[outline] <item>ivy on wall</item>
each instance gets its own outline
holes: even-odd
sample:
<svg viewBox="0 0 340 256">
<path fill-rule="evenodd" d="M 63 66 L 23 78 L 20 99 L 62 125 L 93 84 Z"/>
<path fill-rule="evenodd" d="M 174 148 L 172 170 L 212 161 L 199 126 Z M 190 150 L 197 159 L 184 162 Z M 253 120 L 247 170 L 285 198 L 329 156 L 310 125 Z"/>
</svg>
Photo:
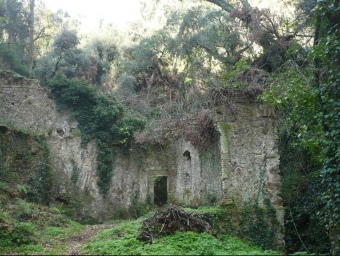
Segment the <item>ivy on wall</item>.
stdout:
<svg viewBox="0 0 340 256">
<path fill-rule="evenodd" d="M 113 98 L 102 94 L 98 94 L 95 88 L 89 85 L 86 81 L 75 79 L 68 79 L 62 74 L 57 74 L 54 79 L 49 82 L 51 93 L 60 110 L 67 110 L 71 111 L 71 116 L 75 118 L 78 122 L 78 128 L 81 133 L 82 145 L 86 145 L 91 140 L 95 141 L 98 149 L 96 161 L 97 165 L 98 179 L 97 183 L 102 194 L 106 194 L 110 187 L 110 181 L 113 174 L 113 161 L 117 149 L 122 149 L 128 153 L 128 148 L 133 138 L 134 132 L 144 128 L 145 122 L 143 118 L 125 107 Z"/>
<path fill-rule="evenodd" d="M 275 249 L 282 249 L 280 248 L 275 248 L 276 243 L 280 232 L 280 225 L 277 219 L 276 211 L 269 199 L 264 199 L 264 206 L 260 206 L 258 202 L 245 204 L 243 208 L 241 213 L 240 220 L 238 235 L 245 238 L 249 241 L 259 246 L 262 250 Z"/>
</svg>

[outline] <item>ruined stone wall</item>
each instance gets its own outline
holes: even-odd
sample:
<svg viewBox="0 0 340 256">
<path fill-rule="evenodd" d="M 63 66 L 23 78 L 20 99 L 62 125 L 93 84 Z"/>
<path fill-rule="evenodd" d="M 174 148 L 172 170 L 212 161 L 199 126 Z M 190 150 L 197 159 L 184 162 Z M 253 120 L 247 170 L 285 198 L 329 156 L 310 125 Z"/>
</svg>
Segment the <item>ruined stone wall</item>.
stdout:
<svg viewBox="0 0 340 256">
<path fill-rule="evenodd" d="M 203 204 L 211 204 L 216 203 L 222 199 L 222 186 L 220 158 L 218 140 L 207 149 L 203 150 L 198 150 L 189 142 L 182 140 L 177 143 L 176 153 L 177 173 L 176 199 L 183 204 L 190 206 L 196 207 Z"/>
<path fill-rule="evenodd" d="M 77 128 L 77 123 L 70 119 L 68 113 L 62 112 L 58 112 L 56 105 L 53 100 L 49 98 L 47 89 L 41 87 L 36 80 L 32 80 L 13 76 L 11 72 L 6 72 L 2 71 L 0 74 L 0 121 L 5 124 L 8 123 L 15 126 L 29 129 L 36 133 L 42 133 L 46 136 L 50 154 L 50 161 L 48 164 L 53 167 L 52 170 L 54 179 L 51 191 L 51 199 L 58 199 L 77 201 L 85 211 L 97 214 L 98 204 L 96 201 L 100 202 L 101 198 L 98 194 L 98 189 L 96 183 L 96 178 L 95 161 L 96 149 L 95 144 L 91 142 L 85 147 L 80 146 L 80 136 L 75 136 L 73 131 Z M 77 172 L 78 180 L 70 179 L 75 176 L 75 172 Z"/>
<path fill-rule="evenodd" d="M 222 191 L 221 168 L 219 161 L 219 147 L 217 142 L 204 152 L 200 152 L 193 147 L 191 143 L 183 140 L 179 140 L 169 145 L 163 146 L 154 146 L 147 149 L 142 149 L 132 146 L 129 156 L 118 154 L 114 163 L 114 173 L 111 181 L 110 190 L 103 202 L 102 206 L 103 212 L 111 212 L 115 209 L 134 205 L 139 202 L 154 201 L 154 178 L 160 176 L 167 176 L 168 202 L 170 203 L 196 207 L 203 204 L 210 205 L 222 200 Z"/>
<path fill-rule="evenodd" d="M 31 185 L 27 195 L 29 198 L 33 198 L 42 203 L 46 203 L 44 194 L 48 194 L 47 186 L 50 180 L 49 173 L 49 167 L 44 164 L 47 149 L 44 144 L 44 141 L 30 134 L 25 134 L 24 131 L 20 131 L 12 130 L 6 126 L 0 124 L 0 183 L 5 182 L 11 189 L 15 188 L 19 185 L 28 187 L 27 183 Z M 0 196 L 0 200 L 7 201 L 9 200 L 10 196 L 4 194 Z M 18 193 L 13 195 L 19 197 Z"/>
<path fill-rule="evenodd" d="M 255 202 L 263 206 L 265 200 L 269 200 L 271 204 L 276 210 L 279 223 L 283 228 L 284 218 L 284 211 L 282 199 L 280 195 L 281 189 L 281 183 L 279 171 L 278 136 L 278 130 L 275 112 L 271 107 L 265 106 L 253 99 L 240 95 L 233 97 L 228 107 L 222 106 L 216 108 L 216 117 L 215 115 L 216 126 L 220 133 L 220 141 L 222 176 L 223 198 L 222 203 L 226 205 L 232 204 L 241 209 L 246 204 Z M 279 240 L 283 241 L 282 236 Z"/>
<path fill-rule="evenodd" d="M 109 192 L 106 196 L 102 196 L 97 185 L 96 160 L 96 146 L 92 141 L 84 147 L 81 146 L 76 122 L 69 117 L 68 113 L 58 112 L 54 101 L 49 98 L 47 90 L 39 86 L 37 81 L 13 77 L 10 73 L 2 72 L 0 76 L 0 121 L 13 121 L 18 125 L 46 134 L 50 151 L 50 165 L 53 166 L 54 178 L 51 199 L 62 199 L 76 204 L 81 214 L 89 215 L 95 218 L 107 219 L 114 210 L 119 208 L 128 207 L 137 203 L 149 200 L 153 201 L 154 191 L 154 179 L 158 176 L 167 176 L 169 202 L 195 207 L 204 204 L 213 204 L 217 203 L 234 204 L 240 209 L 245 202 L 257 199 L 260 203 L 267 197 L 283 216 L 282 203 L 279 195 L 280 187 L 280 177 L 278 173 L 279 158 L 277 144 L 278 137 L 275 116 L 272 110 L 246 98 L 240 97 L 234 98 L 232 107 L 223 106 L 216 108 L 215 125 L 220 134 L 219 138 L 204 150 L 197 149 L 189 142 L 181 139 L 165 146 L 150 147 L 141 149 L 134 145 L 129 155 L 118 153 L 114 162 L 114 171 Z"/>
</svg>

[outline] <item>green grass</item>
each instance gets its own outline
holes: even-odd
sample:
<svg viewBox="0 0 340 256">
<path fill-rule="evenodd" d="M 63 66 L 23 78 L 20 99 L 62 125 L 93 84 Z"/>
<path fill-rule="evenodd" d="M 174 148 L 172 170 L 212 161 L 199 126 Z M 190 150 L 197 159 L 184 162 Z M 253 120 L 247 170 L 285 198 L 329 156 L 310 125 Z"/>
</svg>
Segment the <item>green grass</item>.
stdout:
<svg viewBox="0 0 340 256">
<path fill-rule="evenodd" d="M 44 247 L 40 244 L 30 244 L 26 245 L 23 245 L 19 247 L 14 249 L 14 248 L 10 251 L 6 251 L 9 253 L 27 254 L 31 254 L 42 253 L 44 251 Z"/>
<path fill-rule="evenodd" d="M 216 238 L 207 233 L 198 234 L 193 232 L 177 232 L 176 234 L 155 239 L 152 244 L 146 244 L 136 239 L 139 233 L 138 230 L 141 225 L 141 220 L 135 221 L 126 221 L 116 227 L 103 231 L 94 238 L 84 248 L 83 253 L 87 254 L 134 255 L 250 255 L 277 254 L 277 252 L 269 251 L 265 252 L 255 246 L 247 244 L 237 238 L 227 235 L 221 235 Z"/>
<path fill-rule="evenodd" d="M 39 235 L 39 239 L 40 243 L 44 245 L 44 250 L 42 254 L 52 255 L 59 254 L 65 254 L 65 250 L 67 249 L 67 242 L 70 237 L 83 228 L 83 225 L 73 221 L 69 221 L 68 225 L 65 227 L 52 227 L 50 226 L 41 231 Z"/>
</svg>

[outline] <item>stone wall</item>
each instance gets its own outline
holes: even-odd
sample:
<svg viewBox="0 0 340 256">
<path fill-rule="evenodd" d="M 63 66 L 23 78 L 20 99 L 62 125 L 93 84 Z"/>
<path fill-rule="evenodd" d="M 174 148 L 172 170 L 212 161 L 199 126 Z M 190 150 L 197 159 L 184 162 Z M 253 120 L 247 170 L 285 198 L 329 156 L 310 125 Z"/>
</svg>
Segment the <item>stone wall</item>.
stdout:
<svg viewBox="0 0 340 256">
<path fill-rule="evenodd" d="M 222 106 L 217 108 L 215 120 L 220 134 L 221 155 L 223 196 L 225 204 L 233 203 L 240 206 L 245 202 L 255 198 L 261 203 L 265 197 L 270 199 L 273 205 L 280 207 L 282 204 L 282 200 L 280 196 L 281 185 L 279 171 L 278 136 L 278 130 L 276 121 L 275 112 L 271 108 L 264 106 L 257 102 L 241 95 L 232 98 L 233 104 L 229 109 Z"/>
<path fill-rule="evenodd" d="M 231 103 L 228 107 L 222 106 L 216 108 L 216 113 L 215 117 L 216 125 L 220 133 L 220 144 L 222 175 L 222 183 L 223 197 L 222 204 L 227 205 L 235 205 L 238 209 L 242 209 L 245 204 L 251 202 L 256 202 L 263 206 L 264 200 L 268 199 L 276 210 L 277 219 L 283 231 L 284 221 L 284 211 L 282 199 L 280 195 L 281 191 L 281 185 L 279 165 L 278 140 L 278 130 L 275 113 L 273 109 L 243 95 L 236 95 L 230 99 Z M 280 247 L 283 242 L 283 235 L 280 234 L 277 241 Z"/>
<path fill-rule="evenodd" d="M 20 197 L 24 194 L 28 199 L 33 200 L 42 204 L 48 204 L 50 191 L 52 180 L 52 175 L 50 165 L 46 164 L 48 161 L 48 148 L 43 137 L 34 135 L 23 130 L 19 131 L 8 127 L 6 125 L 0 124 L 0 183 L 4 183 L 8 186 L 3 187 L 2 192 L 6 191 L 7 192 L 0 195 L 0 202 L 3 203 L 7 202 L 16 197 Z M 21 186 L 23 190 L 19 190 Z"/>
<path fill-rule="evenodd" d="M 46 135 L 50 154 L 50 163 L 54 178 L 52 188 L 50 188 L 51 194 L 51 199 L 75 200 L 83 206 L 84 211 L 91 212 L 95 215 L 98 213 L 97 209 L 99 205 L 96 201 L 100 202 L 101 198 L 96 183 L 96 174 L 95 163 L 96 147 L 91 141 L 85 148 L 80 145 L 80 137 L 73 135 L 73 131 L 77 128 L 77 123 L 70 119 L 68 113 L 62 112 L 58 112 L 56 105 L 53 100 L 49 98 L 47 89 L 40 87 L 37 81 L 13 76 L 12 73 L 2 71 L 0 74 L 0 122 L 7 123 L 13 123 L 17 126 L 29 129 L 37 133 L 42 133 Z M 72 182 L 71 178 L 77 168 L 80 171 L 76 183 Z"/>
<path fill-rule="evenodd" d="M 46 134 L 50 151 L 50 163 L 55 174 L 52 190 L 52 199 L 71 201 L 75 201 L 80 212 L 100 219 L 107 219 L 115 209 L 126 207 L 148 200 L 153 200 L 154 195 L 154 179 L 158 176 L 167 176 L 168 202 L 195 207 L 204 204 L 212 204 L 216 203 L 233 204 L 241 209 L 245 202 L 257 199 L 261 204 L 264 198 L 268 198 L 278 210 L 281 224 L 283 215 L 282 202 L 280 196 L 279 158 L 277 144 L 278 137 L 274 111 L 246 97 L 239 96 L 232 99 L 232 107 L 221 106 L 216 108 L 214 120 L 220 136 L 204 151 L 195 148 L 190 142 L 182 140 L 175 141 L 169 145 L 143 149 L 133 146 L 132 151 L 129 155 L 118 154 L 114 163 L 114 174 L 111 181 L 111 188 L 106 196 L 102 196 L 97 185 L 96 160 L 96 146 L 92 141 L 83 148 L 80 143 L 80 138 L 77 132 L 77 123 L 69 117 L 68 113 L 57 111 L 54 101 L 49 98 L 47 90 L 39 86 L 36 81 L 13 77 L 9 72 L 0 72 L 0 122 L 13 121 L 18 125 Z"/>
</svg>

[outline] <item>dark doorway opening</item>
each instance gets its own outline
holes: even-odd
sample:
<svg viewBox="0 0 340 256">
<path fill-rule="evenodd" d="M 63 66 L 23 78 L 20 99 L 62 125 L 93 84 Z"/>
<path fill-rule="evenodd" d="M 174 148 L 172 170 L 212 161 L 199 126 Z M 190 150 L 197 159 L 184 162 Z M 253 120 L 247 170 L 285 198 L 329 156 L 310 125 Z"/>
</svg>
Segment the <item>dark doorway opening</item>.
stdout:
<svg viewBox="0 0 340 256">
<path fill-rule="evenodd" d="M 154 204 L 158 206 L 161 206 L 167 203 L 168 198 L 167 183 L 167 176 L 157 176 L 155 177 L 154 178 Z"/>
<path fill-rule="evenodd" d="M 191 156 L 189 151 L 187 149 L 183 154 L 183 155 L 187 161 L 191 161 Z"/>
</svg>

